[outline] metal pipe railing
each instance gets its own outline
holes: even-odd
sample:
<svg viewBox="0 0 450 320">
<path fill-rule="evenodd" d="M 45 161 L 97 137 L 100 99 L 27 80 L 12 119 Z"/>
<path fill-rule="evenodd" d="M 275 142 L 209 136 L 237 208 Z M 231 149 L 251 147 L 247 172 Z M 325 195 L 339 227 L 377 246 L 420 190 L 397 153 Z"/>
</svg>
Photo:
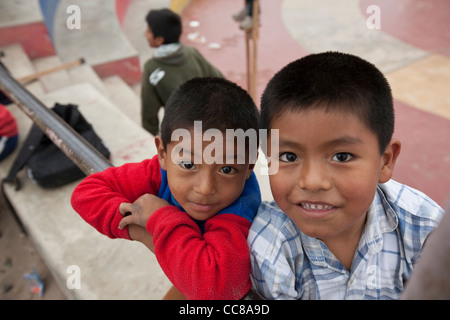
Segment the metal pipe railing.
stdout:
<svg viewBox="0 0 450 320">
<path fill-rule="evenodd" d="M 0 65 L 0 90 L 24 112 L 49 138 L 56 145 L 87 175 L 104 170 L 113 165 L 72 128 L 51 110 L 44 105 L 33 95 L 16 80 Z"/>
</svg>

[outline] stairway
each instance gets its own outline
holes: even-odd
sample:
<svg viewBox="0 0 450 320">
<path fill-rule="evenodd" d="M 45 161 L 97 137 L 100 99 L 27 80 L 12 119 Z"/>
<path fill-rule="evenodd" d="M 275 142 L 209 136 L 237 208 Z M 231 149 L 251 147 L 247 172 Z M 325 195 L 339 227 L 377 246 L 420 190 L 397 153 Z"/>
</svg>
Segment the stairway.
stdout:
<svg viewBox="0 0 450 320">
<path fill-rule="evenodd" d="M 18 174 L 23 185 L 21 190 L 15 191 L 12 185 L 6 185 L 5 193 L 44 260 L 67 297 L 71 299 L 161 299 L 170 287 L 170 283 L 160 268 L 154 256 L 142 244 L 120 239 L 113 241 L 102 235 L 83 221 L 71 208 L 70 197 L 78 181 L 54 190 L 43 189 L 33 184 L 28 178 L 24 170 Z M 135 92 L 117 75 L 101 80 L 89 65 L 84 65 L 48 75 L 26 86 L 27 89 L 47 106 L 51 107 L 56 102 L 77 104 L 83 114 L 106 144 L 111 152 L 111 162 L 116 166 L 128 162 L 140 161 L 156 154 L 152 135 L 142 129 L 139 123 L 139 99 Z M 0 49 L 6 54 L 2 60 L 15 78 L 24 76 L 60 63 L 59 57 L 53 56 L 30 60 L 20 45 L 10 45 Z M 8 107 L 17 119 L 21 144 L 31 125 L 31 120 L 14 104 Z M 66 283 L 71 275 L 69 271 L 72 265 L 78 266 L 81 273 L 81 289 L 69 289 Z M 5 177 L 20 147 L 0 164 L 0 176 Z"/>
</svg>

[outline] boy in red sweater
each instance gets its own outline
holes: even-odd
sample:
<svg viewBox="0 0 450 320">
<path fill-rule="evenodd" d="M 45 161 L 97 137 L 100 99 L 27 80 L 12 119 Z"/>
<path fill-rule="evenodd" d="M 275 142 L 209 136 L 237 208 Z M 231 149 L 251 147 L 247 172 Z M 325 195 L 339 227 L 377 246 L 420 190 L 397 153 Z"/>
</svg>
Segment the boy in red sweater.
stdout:
<svg viewBox="0 0 450 320">
<path fill-rule="evenodd" d="M 136 239 L 148 245 L 148 238 L 152 236 L 155 254 L 161 267 L 174 286 L 188 299 L 240 299 L 251 289 L 249 252 L 246 240 L 248 232 L 261 200 L 259 187 L 253 171 L 257 150 L 251 150 L 251 134 L 245 138 L 245 152 L 242 152 L 242 141 L 225 135 L 228 128 L 249 133 L 258 129 L 258 111 L 251 97 L 241 88 L 235 84 L 221 78 L 196 78 L 185 83 L 172 94 L 165 107 L 165 114 L 161 127 L 161 135 L 154 138 L 158 154 L 151 159 L 116 167 L 88 176 L 75 189 L 72 196 L 72 206 L 83 218 L 100 232 L 112 238 Z M 142 236 L 136 225 L 144 226 L 149 234 Z M 202 127 L 199 133 L 198 124 Z"/>
<path fill-rule="evenodd" d="M 0 161 L 1 161 L 14 151 L 18 141 L 18 129 L 16 120 L 9 110 L 4 105 L 0 104 Z"/>
</svg>

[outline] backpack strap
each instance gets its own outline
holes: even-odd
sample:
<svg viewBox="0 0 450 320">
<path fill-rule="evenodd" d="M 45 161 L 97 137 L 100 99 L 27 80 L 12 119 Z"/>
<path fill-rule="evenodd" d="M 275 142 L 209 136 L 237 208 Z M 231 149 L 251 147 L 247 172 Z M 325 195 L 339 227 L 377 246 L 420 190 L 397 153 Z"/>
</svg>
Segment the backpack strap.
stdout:
<svg viewBox="0 0 450 320">
<path fill-rule="evenodd" d="M 0 103 L 4 105 L 7 105 L 12 103 L 12 102 L 0 89 Z M 4 69 L 10 76 L 10 72 L 9 71 L 4 64 L 0 61 L 0 68 Z M 0 59 L 3 55 L 3 52 L 0 51 Z"/>
<path fill-rule="evenodd" d="M 15 183 L 15 190 L 20 190 L 21 186 L 20 180 L 16 176 L 18 172 L 23 168 L 31 157 L 35 149 L 39 143 L 41 139 L 44 134 L 37 125 L 33 124 L 24 143 L 15 160 L 11 167 L 7 177 L 2 180 L 0 189 L 3 197 L 18 226 L 23 233 L 27 236 L 27 232 L 25 228 L 17 214 L 17 213 L 6 195 L 4 188 L 4 183 Z"/>
<path fill-rule="evenodd" d="M 41 141 L 45 136 L 41 129 L 37 126 L 34 122 L 14 162 L 11 167 L 7 177 L 3 179 L 2 183 L 15 183 L 15 190 L 21 190 L 21 185 L 20 180 L 16 177 L 17 173 L 26 165 L 34 153 Z M 61 105 L 56 102 L 52 110 L 66 121 L 67 116 L 63 113 L 68 109 L 65 105 Z"/>
<path fill-rule="evenodd" d="M 33 154 L 36 148 L 39 144 L 44 134 L 40 128 L 35 124 L 33 124 L 14 162 L 11 167 L 7 177 L 3 179 L 3 183 L 5 182 L 10 183 L 15 182 L 16 186 L 15 189 L 18 190 L 22 187 L 19 180 L 16 176 L 19 171 L 25 166 Z"/>
</svg>

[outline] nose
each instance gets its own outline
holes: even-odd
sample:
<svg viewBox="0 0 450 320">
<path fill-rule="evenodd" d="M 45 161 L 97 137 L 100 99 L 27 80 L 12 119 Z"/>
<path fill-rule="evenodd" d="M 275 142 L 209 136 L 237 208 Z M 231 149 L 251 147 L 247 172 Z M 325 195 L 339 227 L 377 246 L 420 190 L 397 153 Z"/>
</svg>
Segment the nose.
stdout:
<svg viewBox="0 0 450 320">
<path fill-rule="evenodd" d="M 331 182 L 326 166 L 319 161 L 321 160 L 308 160 L 304 162 L 300 168 L 300 171 L 298 179 L 298 185 L 301 189 L 306 190 L 311 192 L 315 192 L 329 190 L 331 187 Z"/>
<path fill-rule="evenodd" d="M 213 174 L 211 172 L 205 171 L 206 172 L 199 173 L 197 177 L 195 178 L 194 191 L 199 194 L 205 196 L 207 196 L 215 193 L 216 192 L 216 188 L 215 181 Z"/>
</svg>

